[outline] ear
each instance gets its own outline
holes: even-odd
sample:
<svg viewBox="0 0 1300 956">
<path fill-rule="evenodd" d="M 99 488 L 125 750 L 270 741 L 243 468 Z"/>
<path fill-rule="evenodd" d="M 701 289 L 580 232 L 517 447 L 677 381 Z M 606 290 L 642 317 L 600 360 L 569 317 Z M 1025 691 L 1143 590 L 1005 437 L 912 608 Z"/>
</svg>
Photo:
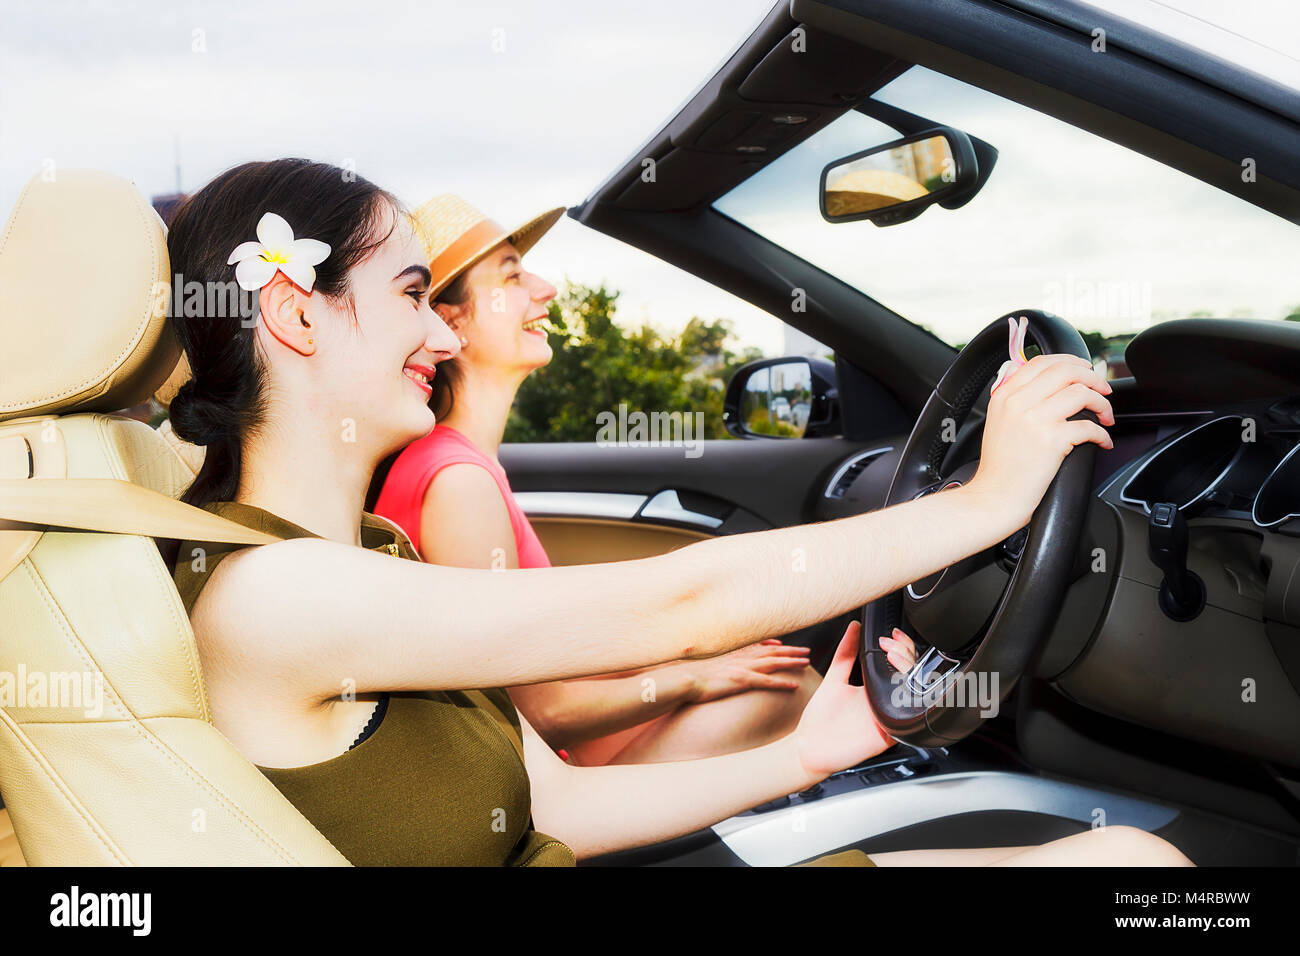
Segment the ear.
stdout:
<svg viewBox="0 0 1300 956">
<path fill-rule="evenodd" d="M 259 306 L 262 322 L 269 333 L 284 346 L 303 355 L 312 355 L 316 350 L 315 338 L 316 333 L 307 314 L 310 307 L 311 295 L 302 291 L 281 272 L 277 272 L 270 281 L 260 291 Z"/>
<path fill-rule="evenodd" d="M 456 305 L 444 303 L 436 303 L 433 307 L 435 312 L 452 331 L 459 331 L 468 318 L 469 308 L 465 305 Z"/>
</svg>

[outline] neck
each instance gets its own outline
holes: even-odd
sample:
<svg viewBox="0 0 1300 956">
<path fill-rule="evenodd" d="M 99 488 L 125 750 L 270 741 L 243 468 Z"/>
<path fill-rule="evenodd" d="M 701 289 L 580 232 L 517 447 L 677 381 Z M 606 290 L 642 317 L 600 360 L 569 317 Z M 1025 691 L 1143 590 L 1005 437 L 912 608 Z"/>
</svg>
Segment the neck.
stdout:
<svg viewBox="0 0 1300 956">
<path fill-rule="evenodd" d="M 484 371 L 472 366 L 462 365 L 451 412 L 440 422 L 461 432 L 483 451 L 494 458 L 497 456 L 512 405 L 519 387 L 528 372 Z"/>
<path fill-rule="evenodd" d="M 341 441 L 338 429 L 330 430 L 319 421 L 299 420 L 263 430 L 263 434 L 245 443 L 237 502 L 262 508 L 327 539 L 361 546 L 361 519 L 368 484 L 379 459 L 370 460 L 354 442 Z"/>
</svg>

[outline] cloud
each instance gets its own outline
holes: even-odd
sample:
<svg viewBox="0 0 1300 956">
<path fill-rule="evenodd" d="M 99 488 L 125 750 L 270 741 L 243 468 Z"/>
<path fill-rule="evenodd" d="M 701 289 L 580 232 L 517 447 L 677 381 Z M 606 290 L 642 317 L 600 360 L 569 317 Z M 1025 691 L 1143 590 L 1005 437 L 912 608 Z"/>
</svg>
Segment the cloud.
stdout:
<svg viewBox="0 0 1300 956">
<path fill-rule="evenodd" d="M 672 0 L 628 6 L 590 0 L 494 3 L 281 0 L 247 3 L 46 0 L 7 6 L 0 36 L 0 200 L 8 210 L 24 182 L 50 160 L 59 167 L 94 166 L 132 178 L 148 195 L 173 191 L 179 154 L 182 188 L 192 190 L 234 163 L 288 154 L 345 164 L 414 203 L 440 191 L 459 191 L 501 221 L 522 221 L 545 207 L 580 202 L 666 121 L 769 9 L 773 0 Z M 828 226 L 815 211 L 817 174 L 828 160 L 887 138 L 880 124 L 851 114 L 773 165 L 722 203 L 729 213 L 953 341 L 963 340 L 1005 310 L 1042 304 L 1056 289 L 1146 282 L 1154 310 L 1251 309 L 1266 317 L 1300 300 L 1300 292 L 1283 284 L 1296 262 L 1295 227 L 1120 147 L 935 74 L 914 70 L 891 88 L 899 105 L 969 130 L 1000 148 L 999 166 L 987 189 L 962 211 L 930 210 L 913 223 L 882 230 L 867 224 Z M 651 257 L 566 219 L 528 257 L 542 274 L 622 289 L 621 315 L 673 328 L 695 314 L 733 318 L 744 340 L 779 352 L 782 323 L 758 309 Z"/>
<path fill-rule="evenodd" d="M 670 116 L 770 8 L 773 0 L 735 0 L 712 4 L 681 0 L 631 7 L 586 0 L 561 3 L 297 2 L 227 3 L 53 2 L 7 8 L 0 40 L 0 200 L 8 210 L 25 181 L 51 160 L 59 167 L 93 166 L 132 178 L 148 195 L 173 191 L 178 152 L 184 190 L 193 190 L 230 165 L 253 159 L 295 154 L 356 167 L 357 171 L 415 203 L 437 192 L 458 191 L 501 220 L 522 219 L 544 207 L 580 202 Z M 604 279 L 623 291 L 623 315 L 644 315 L 667 327 L 680 326 L 695 312 L 732 316 L 746 339 L 773 350 L 780 348 L 780 323 L 759 310 L 651 257 L 571 223 L 565 223 L 529 258 L 534 267 L 588 282 Z"/>
</svg>

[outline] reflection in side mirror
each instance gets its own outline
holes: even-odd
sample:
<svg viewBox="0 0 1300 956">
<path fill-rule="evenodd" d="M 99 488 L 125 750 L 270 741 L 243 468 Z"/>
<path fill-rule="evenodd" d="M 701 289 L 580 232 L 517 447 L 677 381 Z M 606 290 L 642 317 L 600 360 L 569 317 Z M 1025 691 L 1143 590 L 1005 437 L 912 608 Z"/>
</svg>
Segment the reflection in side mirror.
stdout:
<svg viewBox="0 0 1300 956">
<path fill-rule="evenodd" d="M 802 357 L 760 360 L 740 368 L 729 384 L 724 406 L 724 420 L 729 433 L 739 436 L 794 438 L 831 434 L 838 425 L 838 411 L 834 381 L 834 364 L 824 359 Z"/>
<path fill-rule="evenodd" d="M 806 362 L 794 361 L 758 369 L 748 380 L 741 397 L 741 419 L 744 428 L 749 434 L 782 437 L 802 437 L 806 427 L 811 401 L 811 371 Z"/>
<path fill-rule="evenodd" d="M 868 219 L 878 225 L 890 225 L 910 220 L 934 203 L 972 189 L 978 181 L 977 163 L 969 138 L 957 130 L 937 129 L 914 135 L 836 160 L 823 169 L 821 180 L 821 213 L 828 222 L 844 222 Z"/>
</svg>

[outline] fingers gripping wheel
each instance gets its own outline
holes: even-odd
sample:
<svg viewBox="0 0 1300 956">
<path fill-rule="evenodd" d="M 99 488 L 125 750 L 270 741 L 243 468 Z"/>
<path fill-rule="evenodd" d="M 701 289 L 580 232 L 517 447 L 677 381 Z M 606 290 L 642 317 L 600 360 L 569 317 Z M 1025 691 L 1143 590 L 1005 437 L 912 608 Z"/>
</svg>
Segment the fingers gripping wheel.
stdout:
<svg viewBox="0 0 1300 956">
<path fill-rule="evenodd" d="M 1090 442 L 1076 446 L 1065 459 L 1034 513 L 1019 557 L 982 638 L 964 647 L 940 646 L 904 622 L 905 588 L 883 597 L 864 607 L 861 661 L 865 688 L 878 720 L 893 737 L 918 747 L 944 746 L 968 737 L 1007 695 L 1030 665 L 1039 644 L 1053 624 L 1069 580 L 1090 501 L 1096 445 Z M 956 358 L 927 401 L 903 449 L 885 504 L 895 505 L 941 488 L 955 476 L 941 473 L 956 431 L 1007 359 L 1008 318 L 1028 317 L 1027 345 L 1036 344 L 1044 354 L 1066 353 L 1086 358 L 1090 356 L 1079 333 L 1061 318 L 1038 310 L 1005 315 L 980 332 Z M 896 627 L 933 646 L 930 653 L 918 652 L 919 662 L 907 676 L 896 672 L 882 653 L 872 653 L 877 638 Z M 1097 420 L 1092 412 L 1085 410 L 1073 417 Z M 974 474 L 969 464 L 958 475 Z M 919 598 L 914 585 L 910 599 Z"/>
</svg>

